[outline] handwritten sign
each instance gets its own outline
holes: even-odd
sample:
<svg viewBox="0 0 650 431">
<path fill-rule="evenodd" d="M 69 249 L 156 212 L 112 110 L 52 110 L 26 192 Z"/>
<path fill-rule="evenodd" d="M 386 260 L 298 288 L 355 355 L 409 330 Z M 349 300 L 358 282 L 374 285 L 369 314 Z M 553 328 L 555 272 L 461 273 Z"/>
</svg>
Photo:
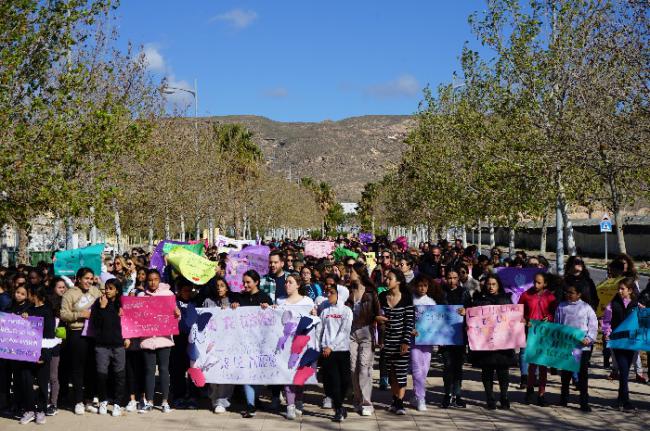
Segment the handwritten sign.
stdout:
<svg viewBox="0 0 650 431">
<path fill-rule="evenodd" d="M 238 384 L 315 384 L 315 366 L 319 355 L 316 328 L 317 319 L 309 315 L 311 307 L 287 305 L 275 308 L 241 307 L 236 309 L 204 308 L 196 309 L 198 316 L 190 331 L 188 348 L 193 372 L 199 381 L 209 383 Z"/>
<path fill-rule="evenodd" d="M 241 250 L 244 245 L 255 245 L 257 241 L 253 240 L 239 240 L 227 237 L 222 235 L 217 236 L 216 244 L 219 250 L 226 248 L 234 248 L 237 250 Z"/>
<path fill-rule="evenodd" d="M 335 247 L 334 242 L 330 241 L 304 241 L 304 256 L 311 256 L 317 258 L 324 258 L 331 254 Z"/>
<path fill-rule="evenodd" d="M 164 255 L 169 253 L 173 247 L 178 246 L 185 248 L 194 253 L 200 256 L 204 256 L 204 244 L 202 243 L 192 244 L 180 241 L 164 240 L 158 243 L 152 254 L 150 262 L 150 269 L 156 269 L 162 273 L 164 272 L 166 264 L 165 265 Z"/>
<path fill-rule="evenodd" d="M 494 270 L 501 280 L 506 292 L 511 294 L 511 299 L 514 304 L 518 303 L 520 297 L 522 293 L 534 286 L 534 279 L 536 274 L 546 272 L 546 269 L 534 268 L 497 267 Z"/>
<path fill-rule="evenodd" d="M 104 244 L 97 244 L 88 247 L 59 251 L 55 253 L 54 264 L 54 271 L 56 276 L 75 276 L 77 271 L 83 267 L 88 267 L 97 275 L 101 274 L 102 255 L 104 248 Z"/>
<path fill-rule="evenodd" d="M 366 258 L 366 264 L 369 272 L 370 274 L 374 270 L 377 265 L 376 257 L 374 252 L 364 252 L 364 254 Z"/>
<path fill-rule="evenodd" d="M 602 317 L 607 306 L 612 300 L 618 291 L 618 285 L 620 281 L 623 277 L 612 279 L 608 279 L 604 281 L 596 287 L 597 294 L 599 302 L 596 312 L 597 317 Z"/>
<path fill-rule="evenodd" d="M 530 320 L 531 326 L 528 331 L 528 335 L 525 354 L 525 358 L 526 362 L 573 372 L 579 371 L 582 348 L 581 342 L 585 337 L 586 331 L 569 326 L 550 322 L 535 320 Z"/>
<path fill-rule="evenodd" d="M 0 312 L 0 358 L 19 361 L 36 362 L 40 359 L 43 330 L 43 317 L 29 317 L 25 320 L 20 316 L 12 314 Z"/>
<path fill-rule="evenodd" d="M 216 275 L 217 262 L 211 261 L 201 256 L 199 256 L 184 248 L 178 247 L 174 247 L 167 256 L 167 260 L 170 265 L 188 280 L 193 283 L 198 285 L 202 285 L 206 283 Z"/>
<path fill-rule="evenodd" d="M 457 311 L 463 305 L 418 305 L 416 308 L 416 327 L 417 335 L 415 338 L 415 345 L 463 345 L 463 326 L 464 318 Z"/>
<path fill-rule="evenodd" d="M 471 349 L 477 351 L 488 351 L 519 348 L 526 346 L 526 339 L 523 320 L 524 305 L 491 305 L 467 308 L 466 313 L 467 331 L 469 344 Z"/>
<path fill-rule="evenodd" d="M 176 305 L 174 296 L 137 297 L 127 296 L 123 296 L 121 299 L 123 314 L 121 318 L 122 334 L 123 338 L 131 338 L 161 336 L 177 335 L 179 332 L 178 325 L 178 321 L 174 315 Z"/>
<path fill-rule="evenodd" d="M 650 351 L 650 309 L 644 308 L 642 309 L 634 309 L 631 313 L 610 335 L 610 339 L 607 343 L 607 347 L 612 348 L 639 351 Z"/>
<path fill-rule="evenodd" d="M 226 262 L 226 271 L 225 278 L 231 290 L 235 292 L 239 292 L 243 289 L 242 279 L 245 272 L 252 269 L 256 271 L 262 276 L 266 275 L 269 269 L 268 264 L 268 259 L 270 252 L 270 247 L 261 245 L 248 246 L 239 251 L 231 251 Z"/>
</svg>

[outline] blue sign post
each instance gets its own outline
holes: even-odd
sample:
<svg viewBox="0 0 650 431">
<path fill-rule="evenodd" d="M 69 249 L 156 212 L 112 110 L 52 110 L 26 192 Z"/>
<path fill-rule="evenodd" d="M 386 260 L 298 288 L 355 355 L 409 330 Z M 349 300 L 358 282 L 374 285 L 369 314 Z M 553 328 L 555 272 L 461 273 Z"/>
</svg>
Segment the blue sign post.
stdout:
<svg viewBox="0 0 650 431">
<path fill-rule="evenodd" d="M 605 261 L 609 260 L 608 259 L 608 237 L 607 233 L 612 232 L 612 223 L 610 219 L 608 214 L 604 214 L 600 222 L 600 232 L 605 234 Z"/>
</svg>

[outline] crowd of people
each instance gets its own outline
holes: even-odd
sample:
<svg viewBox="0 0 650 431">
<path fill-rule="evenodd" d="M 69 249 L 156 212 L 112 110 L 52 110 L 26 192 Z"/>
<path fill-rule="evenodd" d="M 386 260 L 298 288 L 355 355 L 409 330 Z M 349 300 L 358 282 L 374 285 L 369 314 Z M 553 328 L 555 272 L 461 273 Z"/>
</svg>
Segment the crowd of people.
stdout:
<svg viewBox="0 0 650 431">
<path fill-rule="evenodd" d="M 552 321 L 584 330 L 580 371 L 576 373 L 561 371 L 561 406 L 567 406 L 572 382 L 578 391 L 580 410 L 590 412 L 588 379 L 591 356 L 600 330 L 605 341 L 635 308 L 650 307 L 650 286 L 641 291 L 634 263 L 627 255 L 619 255 L 608 264 L 610 278 L 617 279 L 618 293 L 607 306 L 600 321 L 594 313 L 599 304 L 597 292 L 584 261 L 575 255 L 568 259 L 564 277 L 553 274 L 544 256 L 528 256 L 522 251 L 504 258 L 497 247 L 485 256 L 475 246 L 463 247 L 462 241 L 429 243 L 409 248 L 404 241 L 379 238 L 365 245 L 357 239 L 339 238 L 336 245 L 346 251 L 317 259 L 304 253 L 303 240 L 270 241 L 269 273 L 262 276 L 252 269 L 244 274 L 242 292 L 232 292 L 224 276 L 228 254 L 211 245 L 205 255 L 219 264 L 214 278 L 204 285 L 196 286 L 168 266 L 162 273 L 149 267 L 150 254 L 138 248 L 125 255 L 106 259 L 100 275 L 81 267 L 73 278 L 55 276 L 51 264 L 0 268 L 0 312 L 43 317 L 43 345 L 38 362 L 23 362 L 0 359 L 0 409 L 23 424 L 34 421 L 41 425 L 64 405 L 79 415 L 90 413 L 118 416 L 131 412 L 145 414 L 157 409 L 166 414 L 175 409 L 196 409 L 207 398 L 215 414 L 230 410 L 237 393 L 233 385 L 213 384 L 205 388 L 196 387 L 188 376 L 188 328 L 183 319 L 188 307 L 269 307 L 285 305 L 309 305 L 320 318 L 319 340 L 321 355 L 318 375 L 324 389 L 322 408 L 334 408 L 334 420 L 341 421 L 347 417 L 346 401 L 350 391 L 353 410 L 363 417 L 373 415 L 373 390 L 390 390 L 393 398 L 388 410 L 397 415 L 405 415 L 409 373 L 413 379 L 408 401 L 415 410 L 424 411 L 434 402 L 442 408 L 465 408 L 463 389 L 464 371 L 469 365 L 480 368 L 487 409 L 510 409 L 511 368 L 519 367 L 525 402 L 544 407 L 550 405 L 545 396 L 548 374 L 559 371 L 525 362 L 525 350 L 470 351 L 467 346 L 415 346 L 416 305 L 458 304 L 457 312 L 464 316 L 471 307 L 513 303 L 494 268 L 502 266 L 539 268 L 532 287 L 517 300 L 523 305 L 526 322 L 533 320 Z M 120 297 L 125 296 L 175 296 L 177 306 L 174 312 L 179 321 L 179 335 L 129 339 L 122 338 Z M 639 352 L 604 348 L 604 367 L 612 369 L 609 378 L 620 382 L 616 407 L 623 411 L 635 410 L 628 391 L 630 368 L 635 367 L 637 382 L 646 383 Z M 304 411 L 302 386 L 269 386 L 270 410 L 280 412 L 283 397 L 286 403 L 286 419 L 294 419 Z M 427 399 L 428 377 L 434 356 L 442 361 L 442 400 Z M 261 386 L 244 385 L 242 417 L 253 418 L 260 404 Z M 373 369 L 379 368 L 379 382 L 373 380 Z M 495 378 L 499 387 L 499 397 L 493 395 Z M 369 255 L 377 260 L 374 267 L 367 262 Z"/>
</svg>

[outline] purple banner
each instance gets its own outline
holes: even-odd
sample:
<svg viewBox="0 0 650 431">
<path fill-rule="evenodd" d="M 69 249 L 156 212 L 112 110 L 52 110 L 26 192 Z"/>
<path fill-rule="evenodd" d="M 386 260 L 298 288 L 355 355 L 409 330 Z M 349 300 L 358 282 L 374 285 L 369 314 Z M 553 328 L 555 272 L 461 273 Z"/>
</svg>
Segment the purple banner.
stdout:
<svg viewBox="0 0 650 431">
<path fill-rule="evenodd" d="M 532 287 L 534 283 L 535 274 L 547 272 L 545 268 L 524 268 L 502 267 L 498 267 L 494 269 L 494 271 L 502 281 L 505 291 L 512 294 L 512 300 L 514 304 L 517 304 L 522 293 Z"/>
<path fill-rule="evenodd" d="M 226 262 L 226 273 L 225 278 L 231 290 L 235 292 L 239 292 L 243 289 L 242 278 L 244 273 L 251 269 L 256 270 L 262 277 L 268 273 L 268 259 L 270 252 L 270 247 L 262 245 L 248 246 L 239 251 L 231 251 Z"/>
<path fill-rule="evenodd" d="M 363 232 L 359 234 L 359 239 L 361 243 L 367 244 L 372 242 L 373 240 L 373 235 L 374 234 L 370 233 Z"/>
<path fill-rule="evenodd" d="M 20 361 L 37 362 L 41 354 L 41 349 L 43 329 L 43 317 L 29 317 L 25 319 L 20 316 L 12 314 L 0 312 L 0 358 Z"/>
</svg>

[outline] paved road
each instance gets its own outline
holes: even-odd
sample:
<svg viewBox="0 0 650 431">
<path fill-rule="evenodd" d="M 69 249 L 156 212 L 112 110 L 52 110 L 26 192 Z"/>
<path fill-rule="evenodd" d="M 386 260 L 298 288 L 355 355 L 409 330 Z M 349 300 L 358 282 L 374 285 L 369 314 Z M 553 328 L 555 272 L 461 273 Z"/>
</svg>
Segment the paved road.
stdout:
<svg viewBox="0 0 650 431">
<path fill-rule="evenodd" d="M 426 412 L 419 412 L 408 408 L 406 416 L 398 417 L 385 411 L 390 398 L 389 392 L 374 390 L 373 399 L 376 403 L 376 413 L 370 417 L 361 417 L 350 411 L 348 419 L 341 425 L 331 422 L 331 411 L 320 409 L 321 391 L 316 386 L 309 389 L 306 395 L 306 414 L 300 419 L 292 422 L 277 414 L 261 413 L 254 419 L 243 419 L 236 411 L 217 416 L 206 408 L 196 411 L 178 410 L 166 415 L 157 411 L 142 416 L 134 413 L 118 418 L 106 417 L 95 415 L 76 416 L 67 411 L 62 411 L 57 416 L 47 419 L 46 429 L 53 431 L 88 430 L 162 431 L 219 430 L 255 430 L 259 431 L 330 430 L 372 431 L 381 430 L 393 431 L 430 430 L 595 430 L 636 430 L 647 429 L 650 418 L 650 385 L 630 383 L 631 399 L 640 409 L 634 413 L 622 413 L 612 408 L 617 394 L 617 383 L 606 379 L 606 371 L 601 368 L 602 357 L 597 350 L 592 361 L 590 388 L 593 413 L 583 414 L 577 407 L 577 394 L 572 391 L 571 403 L 568 408 L 527 406 L 523 404 L 524 391 L 517 389 L 518 371 L 512 370 L 510 394 L 512 409 L 508 411 L 490 411 L 486 409 L 479 370 L 465 366 L 464 392 L 468 403 L 467 409 L 444 410 L 432 403 Z M 428 399 L 436 403 L 440 400 L 442 383 L 440 363 L 434 361 L 428 381 Z M 557 403 L 559 399 L 559 376 L 549 376 L 547 397 L 550 403 Z M 14 431 L 31 429 L 37 425 L 20 426 L 16 420 L 0 419 L 0 431 Z"/>
</svg>

